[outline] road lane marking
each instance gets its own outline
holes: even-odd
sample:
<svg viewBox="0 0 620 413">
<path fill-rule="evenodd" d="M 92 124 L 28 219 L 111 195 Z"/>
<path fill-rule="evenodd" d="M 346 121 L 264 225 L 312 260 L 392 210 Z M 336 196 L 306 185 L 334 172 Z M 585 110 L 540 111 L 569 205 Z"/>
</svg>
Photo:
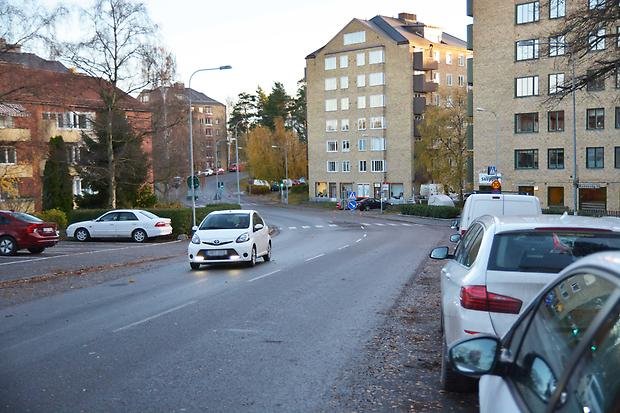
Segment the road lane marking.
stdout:
<svg viewBox="0 0 620 413">
<path fill-rule="evenodd" d="M 290 226 L 289 225 L 288 229 L 294 230 L 298 228 L 295 226 Z"/>
<path fill-rule="evenodd" d="M 401 225 L 409 227 L 410 226 L 412 225 L 407 223 L 402 223 Z"/>
<path fill-rule="evenodd" d="M 365 226 L 369 226 L 372 224 L 367 223 L 363 223 L 360 225 Z"/>
<path fill-rule="evenodd" d="M 354 242 L 358 243 L 362 241 L 362 238 L 358 239 Z"/>
<path fill-rule="evenodd" d="M 345 245 L 343 246 L 338 248 L 338 250 L 341 250 L 349 247 L 348 243 L 347 245 Z"/>
<path fill-rule="evenodd" d="M 365 234 L 364 232 L 363 237 L 366 238 L 367 236 L 366 232 Z"/>
<path fill-rule="evenodd" d="M 316 228 L 323 228 L 323 225 L 315 225 Z"/>
<path fill-rule="evenodd" d="M 119 328 L 113 331 L 113 334 L 133 327 L 139 325 L 167 314 L 171 313 L 180 309 L 196 303 L 197 301 L 193 300 L 184 304 L 167 310 L 146 318 L 142 320 L 135 322 Z"/>
<path fill-rule="evenodd" d="M 386 225 L 393 226 L 397 226 L 397 224 L 393 223 L 389 223 Z"/>
<path fill-rule="evenodd" d="M 335 224 L 329 224 L 329 227 L 336 227 L 339 225 Z"/>
<path fill-rule="evenodd" d="M 321 257 L 325 255 L 325 253 L 322 253 L 318 255 L 307 259 L 305 261 L 307 262 Z"/>
<path fill-rule="evenodd" d="M 253 278 L 247 281 L 248 282 L 252 282 L 274 274 L 280 272 L 281 270 L 279 269 L 263 275 Z"/>
<path fill-rule="evenodd" d="M 375 225 L 379 226 L 383 226 L 386 224 L 379 223 L 375 223 Z"/>
<path fill-rule="evenodd" d="M 309 229 L 310 227 L 311 226 L 303 225 L 302 228 L 305 229 Z"/>
</svg>

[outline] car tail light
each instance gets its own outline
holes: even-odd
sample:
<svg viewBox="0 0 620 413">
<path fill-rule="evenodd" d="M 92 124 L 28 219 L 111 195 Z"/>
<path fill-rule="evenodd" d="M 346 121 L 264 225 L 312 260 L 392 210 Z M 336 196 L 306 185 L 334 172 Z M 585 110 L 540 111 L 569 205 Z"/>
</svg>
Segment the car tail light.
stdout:
<svg viewBox="0 0 620 413">
<path fill-rule="evenodd" d="M 36 224 L 31 224 L 26 227 L 26 232 L 29 233 L 34 233 L 38 232 L 38 225 Z"/>
<path fill-rule="evenodd" d="M 164 227 L 168 225 L 166 222 L 157 222 L 155 225 L 155 227 Z"/>
<path fill-rule="evenodd" d="M 518 314 L 522 305 L 522 301 L 518 299 L 511 297 L 490 292 L 487 291 L 486 286 L 477 285 L 461 287 L 460 296 L 460 302 L 462 307 L 467 309 L 500 313 Z"/>
<path fill-rule="evenodd" d="M 461 238 L 466 234 L 467 230 L 468 229 L 461 229 L 460 234 L 461 232 Z"/>
</svg>

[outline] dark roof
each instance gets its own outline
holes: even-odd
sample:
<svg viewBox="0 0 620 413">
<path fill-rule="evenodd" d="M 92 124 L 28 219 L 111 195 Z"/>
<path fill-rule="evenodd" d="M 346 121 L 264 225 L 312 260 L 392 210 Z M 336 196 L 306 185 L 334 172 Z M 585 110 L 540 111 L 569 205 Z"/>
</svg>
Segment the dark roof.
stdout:
<svg viewBox="0 0 620 413">
<path fill-rule="evenodd" d="M 405 44 L 409 42 L 407 38 L 400 33 L 395 27 L 395 25 L 383 16 L 376 16 L 369 20 L 384 32 L 393 40 L 398 44 Z M 394 21 L 401 22 L 399 20 L 395 19 L 389 19 Z"/>
<path fill-rule="evenodd" d="M 209 97 L 203 93 L 197 91 L 193 89 L 185 88 L 186 93 L 193 103 L 210 104 L 215 104 L 225 106 L 225 105 Z"/>
<path fill-rule="evenodd" d="M 59 62 L 44 59 L 34 54 L 30 53 L 4 52 L 0 52 L 0 61 L 22 65 L 28 68 L 46 70 L 58 72 L 68 72 L 69 69 Z"/>
<path fill-rule="evenodd" d="M 442 35 L 442 42 L 447 44 L 449 45 L 453 45 L 465 48 L 466 46 L 467 48 L 467 42 L 457 37 L 451 35 L 447 33 L 443 32 Z"/>
</svg>

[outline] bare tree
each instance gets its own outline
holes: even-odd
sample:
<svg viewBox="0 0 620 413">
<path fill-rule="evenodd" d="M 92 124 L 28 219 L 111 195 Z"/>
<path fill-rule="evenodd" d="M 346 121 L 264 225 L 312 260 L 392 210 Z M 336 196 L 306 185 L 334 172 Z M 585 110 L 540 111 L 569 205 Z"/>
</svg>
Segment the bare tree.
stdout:
<svg viewBox="0 0 620 413">
<path fill-rule="evenodd" d="M 54 34 L 55 23 L 62 17 L 67 14 L 67 9 L 63 6 L 59 6 L 50 10 L 43 8 L 38 1 L 30 0 L 20 0 L 16 1 L 6 0 L 0 0 L 0 37 L 4 42 L 0 41 L 0 53 L 8 51 L 18 45 L 24 45 L 30 43 L 42 43 L 42 45 L 49 45 Z"/>
</svg>

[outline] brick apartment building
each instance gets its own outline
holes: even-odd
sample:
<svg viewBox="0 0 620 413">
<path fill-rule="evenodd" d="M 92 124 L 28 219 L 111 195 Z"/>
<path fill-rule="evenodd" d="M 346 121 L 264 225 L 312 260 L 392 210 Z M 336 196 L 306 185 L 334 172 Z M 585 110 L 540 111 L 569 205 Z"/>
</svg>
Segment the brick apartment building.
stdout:
<svg viewBox="0 0 620 413">
<path fill-rule="evenodd" d="M 310 199 L 343 198 L 352 190 L 359 196 L 379 196 L 382 182 L 385 186 L 383 195 L 410 198 L 414 192 L 414 141 L 419 135 L 417 128 L 422 119 L 426 105 L 440 104 L 439 88 L 444 88 L 448 94 L 452 88 L 466 88 L 466 61 L 470 54 L 464 41 L 445 33 L 441 29 L 419 22 L 414 14 L 400 13 L 398 18 L 376 16 L 369 20 L 353 19 L 328 43 L 306 57 L 308 136 L 308 152 Z"/>
<path fill-rule="evenodd" d="M 82 132 L 93 134 L 93 122 L 97 112 L 104 107 L 98 92 L 107 85 L 98 79 L 75 73 L 58 62 L 44 60 L 33 54 L 22 53 L 18 46 L 0 53 L 0 176 L 16 180 L 20 207 L 29 210 L 40 210 L 42 205 L 42 177 L 49 149 L 48 144 L 51 137 L 62 136 L 68 147 L 68 161 L 73 166 L 79 161 Z M 144 134 L 143 148 L 148 158 L 144 161 L 150 163 L 151 149 L 150 128 L 151 114 L 139 101 L 125 94 L 119 104 L 137 133 Z M 74 195 L 82 193 L 81 180 L 72 166 Z"/>
<path fill-rule="evenodd" d="M 552 98 L 560 85 L 571 82 L 572 70 L 568 43 L 552 34 L 565 26 L 567 17 L 579 9 L 582 14 L 599 2 L 592 0 L 546 0 L 540 1 L 468 0 L 467 9 L 474 22 L 468 29 L 468 45 L 476 52 L 473 70 L 474 166 L 477 188 L 483 189 L 488 185 L 487 166 L 494 165 L 502 175 L 503 190 L 533 194 L 539 197 L 544 207 L 574 207 L 575 198 L 579 209 L 620 210 L 620 80 L 618 72 L 611 78 L 594 82 L 585 89 L 575 92 L 576 109 L 573 114 L 572 95 L 559 100 Z M 585 72 L 594 59 L 608 54 L 618 56 L 620 44 L 611 38 L 595 44 L 592 50 L 575 61 L 577 74 Z M 573 132 L 576 137 L 576 149 L 573 143 Z"/>
</svg>

